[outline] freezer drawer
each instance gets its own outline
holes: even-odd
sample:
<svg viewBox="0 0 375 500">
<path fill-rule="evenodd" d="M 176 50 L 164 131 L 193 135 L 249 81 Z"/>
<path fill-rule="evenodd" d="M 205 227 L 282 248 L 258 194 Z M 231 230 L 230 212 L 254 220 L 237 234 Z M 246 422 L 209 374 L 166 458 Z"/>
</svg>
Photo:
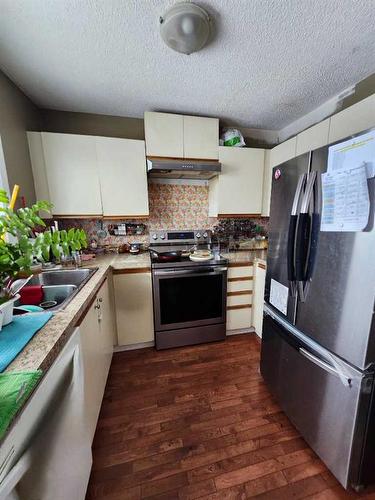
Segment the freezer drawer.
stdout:
<svg viewBox="0 0 375 500">
<path fill-rule="evenodd" d="M 278 400 L 282 408 L 307 442 L 326 464 L 344 487 L 358 484 L 366 421 L 370 396 L 364 389 L 372 387 L 372 378 L 363 377 L 362 373 L 345 366 L 345 372 L 350 378 L 350 385 L 344 384 L 343 380 L 335 373 L 335 369 L 294 336 L 267 314 L 264 319 L 261 359 L 261 372 L 266 382 Z"/>
</svg>

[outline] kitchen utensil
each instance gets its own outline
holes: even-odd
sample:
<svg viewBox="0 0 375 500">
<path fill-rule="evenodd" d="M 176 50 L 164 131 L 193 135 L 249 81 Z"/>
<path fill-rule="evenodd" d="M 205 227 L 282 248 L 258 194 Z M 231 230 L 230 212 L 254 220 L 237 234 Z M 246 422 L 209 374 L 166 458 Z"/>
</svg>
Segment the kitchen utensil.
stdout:
<svg viewBox="0 0 375 500">
<path fill-rule="evenodd" d="M 140 243 L 131 243 L 130 246 L 130 253 L 134 254 L 138 254 L 140 250 Z"/>
<path fill-rule="evenodd" d="M 104 229 L 103 224 L 103 220 L 101 220 L 100 223 L 100 227 L 97 232 L 97 237 L 101 239 L 104 239 L 107 235 L 107 231 Z"/>
<path fill-rule="evenodd" d="M 14 296 L 28 283 L 32 276 L 31 274 L 28 278 L 20 279 L 16 280 L 9 285 L 6 289 L 8 293 L 12 296 Z"/>
<path fill-rule="evenodd" d="M 39 306 L 44 309 L 48 309 L 53 307 L 57 305 L 57 301 L 53 300 L 48 300 L 50 301 L 45 301 L 40 303 Z"/>
<path fill-rule="evenodd" d="M 213 254 L 209 253 L 211 254 L 204 256 L 200 256 L 193 254 L 192 254 L 188 257 L 194 262 L 202 262 L 209 261 L 209 260 L 213 259 Z"/>
<path fill-rule="evenodd" d="M 150 252 L 153 258 L 155 258 L 160 262 L 171 262 L 178 261 L 181 257 L 183 252 L 181 251 L 157 251 L 153 248 Z"/>
<path fill-rule="evenodd" d="M 39 305 L 42 300 L 43 300 L 43 290 L 41 285 L 34 285 L 30 286 L 24 286 L 20 292 L 20 303 L 23 305 Z"/>
</svg>

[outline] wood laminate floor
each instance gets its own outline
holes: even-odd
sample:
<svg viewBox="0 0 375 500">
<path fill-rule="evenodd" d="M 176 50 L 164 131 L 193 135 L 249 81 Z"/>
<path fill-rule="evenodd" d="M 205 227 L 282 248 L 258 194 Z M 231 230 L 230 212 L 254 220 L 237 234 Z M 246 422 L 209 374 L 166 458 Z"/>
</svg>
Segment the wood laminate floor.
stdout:
<svg viewBox="0 0 375 500">
<path fill-rule="evenodd" d="M 118 353 L 114 355 L 93 446 L 94 461 L 86 500 L 159 499 L 202 499 L 219 500 L 255 498 L 268 499 L 308 499 L 323 500 L 356 498 L 360 495 L 345 492 L 292 426 L 268 391 L 259 373 L 259 343 L 252 334 L 227 338 L 225 342 L 161 351 L 150 349 Z M 374 488 L 362 494 L 360 498 L 375 499 Z"/>
</svg>

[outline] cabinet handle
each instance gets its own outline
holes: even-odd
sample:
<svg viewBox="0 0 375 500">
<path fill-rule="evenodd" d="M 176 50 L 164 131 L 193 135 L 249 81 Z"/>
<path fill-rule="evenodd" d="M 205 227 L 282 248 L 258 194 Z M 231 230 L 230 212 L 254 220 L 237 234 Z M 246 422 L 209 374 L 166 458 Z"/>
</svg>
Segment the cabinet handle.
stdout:
<svg viewBox="0 0 375 500">
<path fill-rule="evenodd" d="M 94 307 L 94 309 L 99 310 L 100 309 L 100 305 L 98 304 L 97 303 Z"/>
<path fill-rule="evenodd" d="M 102 300 L 104 299 L 100 298 L 97 300 L 101 303 L 104 301 Z"/>
</svg>

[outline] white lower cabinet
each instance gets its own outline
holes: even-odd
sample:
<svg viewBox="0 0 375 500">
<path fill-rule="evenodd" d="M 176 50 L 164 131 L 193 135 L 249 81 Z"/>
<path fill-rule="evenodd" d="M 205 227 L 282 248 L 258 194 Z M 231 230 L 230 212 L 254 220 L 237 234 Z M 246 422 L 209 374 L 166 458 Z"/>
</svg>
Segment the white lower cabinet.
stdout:
<svg viewBox="0 0 375 500">
<path fill-rule="evenodd" d="M 227 294 L 227 334 L 231 334 L 232 331 L 237 330 L 246 330 L 251 328 L 252 324 L 253 283 L 253 266 L 251 262 L 238 266 L 229 266 L 228 271 Z"/>
<path fill-rule="evenodd" d="M 266 267 L 264 262 L 255 261 L 254 266 L 254 293 L 253 297 L 252 318 L 252 324 L 258 336 L 262 336 L 263 313 L 264 297 L 265 282 L 266 274 Z"/>
<path fill-rule="evenodd" d="M 110 301 L 110 291 L 107 279 L 97 294 L 93 302 L 87 312 L 80 326 L 83 356 L 84 378 L 84 392 L 86 423 L 89 434 L 92 442 L 95 431 L 103 397 L 104 391 L 113 351 L 114 328 L 113 319 L 113 307 Z"/>
<path fill-rule="evenodd" d="M 114 270 L 114 282 L 118 343 L 121 346 L 128 346 L 136 344 L 140 344 L 154 341 L 153 308 L 152 283 L 151 272 L 148 270 L 136 269 L 130 269 L 118 275 Z"/>
</svg>

